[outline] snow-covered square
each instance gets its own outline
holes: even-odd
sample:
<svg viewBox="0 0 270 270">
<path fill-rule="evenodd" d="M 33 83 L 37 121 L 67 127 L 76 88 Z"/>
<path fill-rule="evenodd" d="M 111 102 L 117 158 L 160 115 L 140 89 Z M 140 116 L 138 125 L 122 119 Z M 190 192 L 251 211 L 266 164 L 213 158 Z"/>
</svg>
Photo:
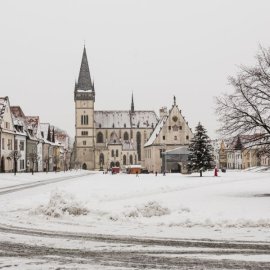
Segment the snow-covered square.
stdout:
<svg viewBox="0 0 270 270">
<path fill-rule="evenodd" d="M 14 176 L 8 173 L 2 176 L 0 182 L 1 226 L 1 241 L 8 241 L 17 245 L 31 245 L 56 249 L 80 250 L 101 252 L 110 251 L 121 252 L 129 250 L 131 252 L 166 252 L 162 256 L 170 259 L 175 258 L 196 259 L 215 261 L 222 259 L 237 262 L 261 263 L 264 267 L 266 262 L 270 262 L 269 244 L 270 240 L 270 172 L 266 170 L 228 171 L 214 178 L 212 171 L 206 172 L 202 178 L 197 174 L 188 175 L 174 174 L 161 175 L 147 174 L 134 175 L 122 174 L 113 175 L 100 172 L 92 172 L 76 171 L 64 173 L 43 173 L 31 175 L 21 174 Z M 73 267 L 80 269 L 97 269 L 102 264 L 105 270 L 105 264 L 95 261 L 82 263 L 73 262 Z M 190 244 L 185 247 L 174 245 L 174 241 L 185 241 Z M 254 250 L 247 254 L 244 245 L 253 245 Z M 44 268 L 48 263 L 47 259 L 43 257 L 39 259 Z M 230 243 L 237 252 L 228 252 L 232 247 L 227 247 L 225 243 Z M 50 261 L 49 265 L 59 266 L 59 260 Z M 214 248 L 210 243 L 220 243 L 224 246 Z M 114 266 L 126 269 L 122 262 Z M 148 243 L 152 241 L 159 242 L 154 247 Z M 27 263 L 36 259 L 29 257 Z M 264 253 L 257 247 L 264 247 Z M 23 267 L 23 260 L 18 264 Z M 165 245 L 163 241 L 171 243 Z M 237 245 L 243 245 L 240 249 Z M 178 266 L 173 262 L 174 267 Z"/>
</svg>

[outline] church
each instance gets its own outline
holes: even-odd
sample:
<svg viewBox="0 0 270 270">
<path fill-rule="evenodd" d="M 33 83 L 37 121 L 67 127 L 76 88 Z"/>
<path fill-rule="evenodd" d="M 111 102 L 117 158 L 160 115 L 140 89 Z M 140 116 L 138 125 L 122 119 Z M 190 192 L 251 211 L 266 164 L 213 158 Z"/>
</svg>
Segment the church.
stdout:
<svg viewBox="0 0 270 270">
<path fill-rule="evenodd" d="M 96 95 L 94 83 L 91 79 L 87 56 L 85 47 L 84 47 L 78 80 L 75 83 L 74 93 L 75 109 L 75 128 L 74 159 L 75 163 L 80 164 L 83 169 L 92 170 L 107 170 L 113 167 L 119 167 L 122 169 L 129 165 L 139 164 L 144 168 L 150 171 L 162 171 L 161 165 L 162 161 L 161 151 L 172 149 L 179 146 L 188 145 L 193 135 L 191 130 L 181 113 L 176 104 L 176 97 L 171 108 L 168 112 L 166 107 L 161 108 L 159 117 L 154 111 L 148 110 L 135 110 L 133 94 L 131 98 L 131 105 L 129 110 L 119 110 L 101 111 L 95 110 L 95 97 Z"/>
</svg>

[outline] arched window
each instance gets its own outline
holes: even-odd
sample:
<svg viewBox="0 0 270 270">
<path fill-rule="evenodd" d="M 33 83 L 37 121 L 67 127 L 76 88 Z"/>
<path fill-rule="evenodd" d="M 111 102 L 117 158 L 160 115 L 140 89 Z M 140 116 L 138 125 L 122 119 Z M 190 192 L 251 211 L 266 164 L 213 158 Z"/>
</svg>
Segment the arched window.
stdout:
<svg viewBox="0 0 270 270">
<path fill-rule="evenodd" d="M 116 152 L 116 157 L 118 157 L 119 153 L 117 149 Z"/>
<path fill-rule="evenodd" d="M 115 163 L 113 162 L 111 162 L 110 165 L 111 168 L 115 166 Z"/>
<path fill-rule="evenodd" d="M 114 150 L 112 150 L 111 153 L 111 157 L 114 157 Z"/>
<path fill-rule="evenodd" d="M 124 140 L 127 140 L 125 141 L 129 140 L 129 136 L 128 132 L 125 132 L 124 135 Z"/>
<path fill-rule="evenodd" d="M 117 161 L 115 165 L 117 166 L 115 167 L 120 167 L 120 162 Z"/>
<path fill-rule="evenodd" d="M 126 165 L 126 155 L 124 155 L 123 158 L 123 165 Z"/>
<path fill-rule="evenodd" d="M 133 162 L 133 157 L 134 156 L 130 155 L 130 163 L 132 166 Z"/>
<path fill-rule="evenodd" d="M 104 165 L 104 155 L 102 152 L 99 157 L 99 164 L 100 166 Z"/>
<path fill-rule="evenodd" d="M 136 135 L 137 149 L 138 157 L 138 161 L 141 161 L 141 133 L 139 132 L 138 131 Z"/>
<path fill-rule="evenodd" d="M 97 143 L 103 143 L 103 135 L 100 131 L 97 135 Z"/>
</svg>

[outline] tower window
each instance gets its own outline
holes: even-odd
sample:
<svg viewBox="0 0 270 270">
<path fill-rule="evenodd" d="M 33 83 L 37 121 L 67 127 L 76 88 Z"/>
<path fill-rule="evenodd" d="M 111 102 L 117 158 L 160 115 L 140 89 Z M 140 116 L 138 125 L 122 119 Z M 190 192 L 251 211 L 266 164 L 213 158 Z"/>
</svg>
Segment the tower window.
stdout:
<svg viewBox="0 0 270 270">
<path fill-rule="evenodd" d="M 82 131 L 81 134 L 83 136 L 87 136 L 88 135 L 88 131 Z"/>
<path fill-rule="evenodd" d="M 163 140 L 165 140 L 165 136 L 163 136 Z"/>
<path fill-rule="evenodd" d="M 174 140 L 177 140 L 177 136 L 174 136 Z"/>
<path fill-rule="evenodd" d="M 86 145 L 86 141 L 83 141 L 83 145 Z"/>
<path fill-rule="evenodd" d="M 88 125 L 88 115 L 81 115 L 81 125 Z"/>
<path fill-rule="evenodd" d="M 189 140 L 189 136 L 187 134 L 186 139 Z"/>
</svg>

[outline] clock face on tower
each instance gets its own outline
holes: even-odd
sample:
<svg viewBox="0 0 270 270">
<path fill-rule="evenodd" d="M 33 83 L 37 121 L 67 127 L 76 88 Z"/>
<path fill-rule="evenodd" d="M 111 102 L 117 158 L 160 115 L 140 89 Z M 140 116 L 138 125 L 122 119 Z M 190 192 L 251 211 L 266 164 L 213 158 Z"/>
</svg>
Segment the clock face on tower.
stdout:
<svg viewBox="0 0 270 270">
<path fill-rule="evenodd" d="M 177 122 L 178 118 L 177 116 L 173 116 L 172 119 L 174 122 Z"/>
</svg>

